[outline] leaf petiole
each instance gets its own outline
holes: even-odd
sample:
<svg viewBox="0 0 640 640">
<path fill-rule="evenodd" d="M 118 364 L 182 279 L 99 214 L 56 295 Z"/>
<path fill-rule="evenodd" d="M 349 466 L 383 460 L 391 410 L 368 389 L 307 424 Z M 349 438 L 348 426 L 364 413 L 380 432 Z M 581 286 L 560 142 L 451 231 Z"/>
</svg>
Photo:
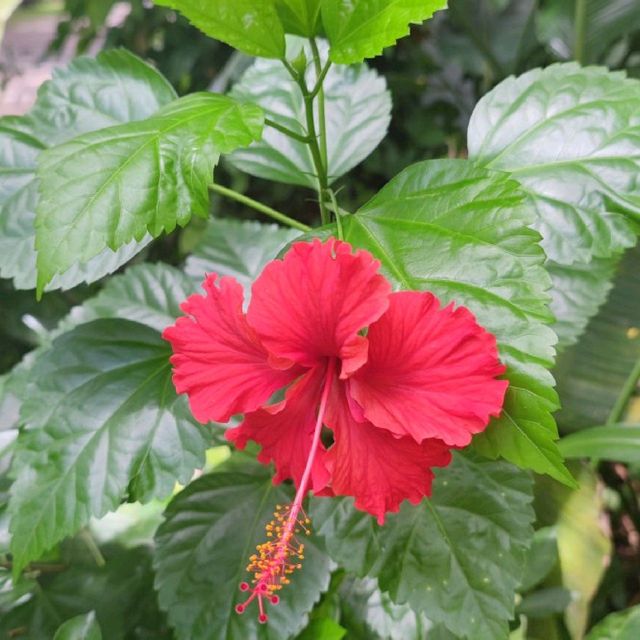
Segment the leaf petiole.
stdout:
<svg viewBox="0 0 640 640">
<path fill-rule="evenodd" d="M 212 183 L 208 185 L 209 190 L 236 201 L 274 219 L 281 223 L 304 232 L 310 231 L 311 227 L 284 214 L 245 195 L 217 184 Z"/>
<path fill-rule="evenodd" d="M 304 135 L 300 134 L 285 126 L 280 124 L 277 122 L 268 118 L 265 118 L 265 125 L 275 129 L 291 138 L 308 145 L 311 140 L 309 135 Z"/>
</svg>

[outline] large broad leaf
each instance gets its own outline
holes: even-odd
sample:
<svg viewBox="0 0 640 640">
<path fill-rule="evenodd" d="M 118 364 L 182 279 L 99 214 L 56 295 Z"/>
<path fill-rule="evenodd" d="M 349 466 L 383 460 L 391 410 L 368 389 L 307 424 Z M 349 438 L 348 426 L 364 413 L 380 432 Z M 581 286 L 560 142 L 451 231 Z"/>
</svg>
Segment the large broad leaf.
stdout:
<svg viewBox="0 0 640 640">
<path fill-rule="evenodd" d="M 625 382 L 640 358 L 640 248 L 636 248 L 626 254 L 622 262 L 608 301 L 590 322 L 579 343 L 566 350 L 560 357 L 555 371 L 558 382 L 558 389 L 562 402 L 562 409 L 557 418 L 562 430 L 573 431 L 605 423 Z"/>
<path fill-rule="evenodd" d="M 210 2 L 203 0 L 154 0 L 156 4 L 176 9 L 186 16 L 195 26 L 208 35 L 251 55 L 272 58 L 280 58 L 284 56 L 285 48 L 284 31 L 273 0 L 217 0 Z"/>
<path fill-rule="evenodd" d="M 58 332 L 100 318 L 121 318 L 135 321 L 149 326 L 161 332 L 181 315 L 180 304 L 190 295 L 196 291 L 197 287 L 182 271 L 163 263 L 150 264 L 146 263 L 131 267 L 123 274 L 111 278 L 99 294 L 72 310 L 68 317 L 63 320 L 58 328 Z"/>
<path fill-rule="evenodd" d="M 208 273 L 216 273 L 221 276 L 232 276 L 240 282 L 248 293 L 253 282 L 263 269 L 267 262 L 275 258 L 286 245 L 301 234 L 295 230 L 282 228 L 272 224 L 263 224 L 253 221 L 242 222 L 233 220 L 211 219 L 193 251 L 186 261 L 185 271 L 196 283 L 200 284 Z"/>
<path fill-rule="evenodd" d="M 367 157 L 378 145 L 385 135 L 390 121 L 391 99 L 384 79 L 364 65 L 355 67 L 335 66 L 330 69 L 324 81 L 327 142 L 327 168 L 330 182 L 335 180 Z M 305 108 L 301 90 L 279 61 L 258 60 L 245 73 L 230 94 L 238 99 L 255 102 L 261 106 L 269 118 L 301 135 L 305 135 Z M 266 127 L 262 140 L 248 148 L 236 151 L 229 159 L 236 167 L 258 177 L 315 188 L 317 184 L 316 173 L 308 145 L 297 141 L 275 129 Z M 288 57 L 293 60 L 303 49 L 303 41 L 292 38 L 288 40 Z M 311 64 L 307 71 L 307 84 L 313 86 L 316 80 L 315 68 Z M 326 41 L 318 43 L 323 63 L 328 53 Z M 307 60 L 311 59 L 309 48 L 305 47 Z"/>
<path fill-rule="evenodd" d="M 39 159 L 38 173 L 41 182 L 36 224 L 36 239 L 39 293 L 56 273 L 62 273 L 77 262 L 85 263 L 106 248 L 115 250 L 134 240 L 139 241 L 148 233 L 155 237 L 185 224 L 194 213 L 205 217 L 209 211 L 208 187 L 220 153 L 229 152 L 260 137 L 262 128 L 262 112 L 257 106 L 240 104 L 226 96 L 198 93 L 174 101 L 150 118 L 139 122 L 104 129 L 86 134 L 42 153 Z"/>
<path fill-rule="evenodd" d="M 582 55 L 587 63 L 602 62 L 607 53 L 611 53 L 611 47 L 614 42 L 630 32 L 637 30 L 640 19 L 640 4 L 635 0 L 585 0 L 585 23 Z M 540 38 L 560 58 L 566 60 L 575 59 L 576 48 L 575 3 L 564 0 L 547 0 L 540 9 L 537 18 L 537 30 Z"/>
<path fill-rule="evenodd" d="M 557 409 L 557 397 L 553 389 L 553 379 L 547 369 L 553 365 L 555 335 L 544 323 L 552 320 L 546 305 L 549 279 L 543 267 L 544 255 L 538 244 L 539 235 L 527 227 L 533 218 L 517 185 L 504 174 L 488 171 L 467 160 L 425 161 L 411 166 L 396 177 L 355 215 L 345 218 L 345 238 L 355 245 L 369 249 L 381 262 L 386 275 L 401 288 L 433 291 L 444 303 L 455 302 L 471 309 L 481 324 L 496 335 L 502 360 L 508 365 L 507 377 L 510 381 L 502 416 L 490 424 L 486 432 L 473 440 L 480 450 L 491 457 L 502 456 L 515 463 L 552 476 L 565 482 L 572 482 L 554 442 L 558 434 L 551 412 Z"/>
<path fill-rule="evenodd" d="M 594 258 L 613 260 L 636 241 L 636 222 L 640 221 L 640 116 L 640 82 L 626 78 L 622 72 L 612 73 L 603 68 L 582 68 L 572 63 L 531 71 L 517 78 L 509 78 L 484 97 L 476 107 L 469 126 L 469 156 L 493 168 L 509 171 L 523 186 L 538 214 L 536 225 L 543 237 L 543 246 L 556 276 L 557 286 L 585 299 L 566 316 L 567 308 L 559 304 L 553 309 L 561 322 L 576 321 L 578 306 L 587 314 L 595 307 L 587 301 L 592 296 L 585 278 L 589 278 L 588 266 Z M 567 333 L 565 343 L 575 339 L 576 331 Z M 598 268 L 611 270 L 613 265 L 600 262 Z M 584 317 L 577 322 L 584 326 Z"/>
<path fill-rule="evenodd" d="M 532 532 L 531 481 L 528 474 L 507 463 L 488 461 L 477 456 L 465 456 L 457 453 L 450 468 L 437 469 L 432 498 L 414 506 L 404 504 L 399 514 L 391 514 L 382 528 L 370 516 L 354 510 L 351 499 L 332 500 L 320 499 L 314 501 L 311 516 L 333 559 L 350 572 L 378 577 L 380 588 L 388 593 L 396 603 L 409 603 L 414 610 L 424 612 L 431 621 L 444 624 L 455 636 L 477 640 L 496 640 L 508 636 L 508 620 L 513 616 L 514 592 L 519 582 Z"/>
<path fill-rule="evenodd" d="M 603 620 L 596 625 L 587 635 L 586 640 L 636 640 L 640 635 L 640 606 L 635 606 L 624 611 L 610 614 Z"/>
<path fill-rule="evenodd" d="M 36 165 L 38 155 L 45 148 L 90 131 L 118 124 L 147 118 L 176 97 L 172 88 L 162 76 L 141 60 L 125 51 L 108 51 L 100 54 L 96 59 L 78 58 L 65 69 L 56 70 L 52 79 L 41 86 L 35 106 L 28 116 L 0 118 L 0 277 L 13 278 L 16 288 L 32 288 L 36 287 L 35 215 L 38 192 Z M 106 249 L 85 265 L 77 265 L 52 281 L 46 289 L 70 288 L 82 282 L 91 282 L 115 270 L 143 248 L 152 238 L 147 237 L 138 242 L 132 242 L 116 251 Z"/>
<path fill-rule="evenodd" d="M 418 24 L 431 17 L 435 11 L 446 8 L 447 0 L 322 0 L 322 17 L 324 28 L 331 45 L 330 58 L 337 63 L 348 64 L 360 62 L 366 59 L 380 54 L 384 48 L 393 45 L 400 38 L 408 35 L 410 24 Z"/>
<path fill-rule="evenodd" d="M 38 358 L 30 374 L 32 382 L 21 416 L 26 427 L 20 434 L 14 465 L 16 481 L 12 487 L 10 505 L 13 560 L 16 573 L 57 542 L 86 524 L 92 516 L 101 516 L 117 507 L 127 494 L 134 499 L 145 500 L 170 493 L 176 481 L 187 482 L 195 468 L 203 465 L 207 441 L 205 429 L 193 422 L 184 397 L 178 399 L 171 383 L 170 348 L 152 328 L 125 320 L 95 320 L 57 338 L 50 349 Z"/>
<path fill-rule="evenodd" d="M 97 58 L 81 57 L 75 59 L 66 67 L 54 71 L 52 80 L 43 84 L 38 93 L 38 99 L 28 117 L 37 136 L 49 146 L 54 146 L 80 134 L 128 122 L 145 119 L 177 97 L 175 91 L 167 80 L 151 66 L 125 50 L 111 50 L 100 53 Z"/>
<path fill-rule="evenodd" d="M 257 638 L 283 640 L 300 631 L 305 624 L 306 615 L 329 584 L 329 559 L 317 547 L 313 537 L 305 540 L 305 557 L 302 568 L 292 576 L 292 584 L 282 590 L 280 604 L 268 607 L 269 623 L 261 626 L 257 620 L 257 612 L 250 608 L 241 616 L 234 612 L 235 605 L 247 597 L 238 590 L 239 583 L 247 579 L 245 567 L 257 544 L 265 540 L 264 526 L 270 521 L 277 503 L 286 504 L 293 495 L 288 487 L 272 485 L 270 469 L 256 466 L 250 473 L 222 472 L 202 477 L 191 484 L 170 503 L 156 538 L 157 550 L 155 563 L 157 575 L 156 582 L 161 607 L 165 610 L 179 640 L 227 640 L 231 638 Z"/>
</svg>

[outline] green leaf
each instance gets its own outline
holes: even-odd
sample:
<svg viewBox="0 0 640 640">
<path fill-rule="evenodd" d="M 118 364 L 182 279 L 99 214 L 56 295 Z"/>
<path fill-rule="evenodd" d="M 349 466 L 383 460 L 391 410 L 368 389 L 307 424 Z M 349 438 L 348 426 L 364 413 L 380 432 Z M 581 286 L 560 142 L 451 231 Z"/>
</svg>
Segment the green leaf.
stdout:
<svg viewBox="0 0 640 640">
<path fill-rule="evenodd" d="M 394 602 L 409 603 L 415 611 L 424 612 L 432 622 L 444 624 L 455 636 L 484 640 L 496 640 L 508 636 L 508 621 L 513 615 L 515 589 L 519 582 L 532 532 L 531 481 L 528 474 L 508 464 L 456 453 L 451 466 L 436 471 L 432 498 L 414 507 L 405 503 L 398 514 L 391 514 L 383 527 L 379 527 L 369 515 L 353 510 L 351 499 L 316 499 L 313 504 L 311 517 L 332 558 L 347 570 L 359 576 L 377 576 L 381 590 L 388 592 Z"/>
<path fill-rule="evenodd" d="M 102 640 L 102 634 L 95 616 L 95 612 L 91 612 L 77 616 L 69 620 L 59 627 L 55 635 L 53 640 Z"/>
<path fill-rule="evenodd" d="M 195 424 L 191 417 L 184 397 L 177 398 L 171 382 L 170 348 L 152 328 L 126 320 L 97 320 L 58 337 L 51 348 L 38 358 L 30 374 L 32 382 L 22 409 L 22 419 L 26 426 L 19 436 L 14 468 L 16 479 L 11 491 L 10 507 L 13 561 L 16 575 L 30 560 L 34 560 L 60 540 L 84 526 L 92 516 L 99 517 L 116 508 L 129 490 L 129 497 L 145 501 L 155 496 L 164 497 L 172 491 L 175 482 L 188 482 L 195 468 L 203 465 L 207 441 L 205 429 Z"/>
<path fill-rule="evenodd" d="M 322 17 L 324 28 L 331 45 L 330 57 L 333 62 L 344 64 L 356 63 L 381 54 L 384 48 L 393 45 L 399 39 L 409 34 L 410 24 L 419 24 L 432 16 L 435 11 L 446 8 L 447 0 L 322 0 Z"/>
<path fill-rule="evenodd" d="M 341 612 L 341 618 L 355 638 L 360 638 L 368 640 L 423 640 L 426 630 L 430 625 L 424 615 L 415 613 L 407 604 L 398 605 L 394 603 L 389 596 L 378 588 L 376 580 L 372 579 L 355 580 L 351 579 L 343 587 L 340 592 Z"/>
<path fill-rule="evenodd" d="M 636 640 L 640 634 L 640 605 L 620 612 L 610 614 L 603 620 L 594 627 L 590 631 L 585 640 Z"/>
<path fill-rule="evenodd" d="M 640 219 L 640 190 L 636 179 L 640 168 L 640 121 L 636 118 L 640 105 L 640 82 L 626 78 L 623 72 L 613 73 L 598 67 L 582 68 L 572 62 L 531 71 L 519 77 L 506 79 L 478 103 L 469 126 L 469 156 L 492 168 L 508 171 L 521 183 L 538 214 L 535 226 L 543 236 L 542 244 L 558 278 L 565 267 L 576 283 L 581 271 L 588 279 L 588 266 L 594 258 L 612 259 L 636 242 L 637 223 Z M 586 314 L 596 306 L 589 302 L 588 282 L 574 285 L 574 297 L 587 298 L 578 303 Z M 560 322 L 576 321 L 576 307 L 567 318 L 561 305 L 554 308 Z M 575 331 L 566 338 L 576 339 Z"/>
<path fill-rule="evenodd" d="M 227 153 L 260 137 L 262 129 L 262 111 L 254 105 L 242 105 L 225 96 L 198 92 L 174 101 L 146 120 L 91 132 L 42 153 L 39 159 L 38 174 L 41 182 L 36 225 L 36 239 L 39 293 L 56 273 L 62 273 L 77 262 L 85 263 L 106 248 L 115 250 L 134 240 L 140 241 L 148 233 L 155 237 L 187 223 L 192 214 L 207 216 L 209 211 L 208 185 L 220 153 Z M 87 175 L 87 166 L 93 170 Z"/>
<path fill-rule="evenodd" d="M 640 426 L 616 425 L 589 428 L 565 437 L 559 443 L 560 450 L 566 458 L 590 458 L 596 460 L 608 460 L 640 465 Z"/>
<path fill-rule="evenodd" d="M 553 326 L 561 346 L 568 347 L 574 344 L 584 332 L 590 320 L 605 302 L 613 285 L 613 280 L 619 260 L 618 256 L 612 258 L 593 258 L 589 263 L 577 262 L 565 266 L 549 260 L 544 264 L 552 280 L 552 297 L 550 308 L 556 320 Z"/>
<path fill-rule="evenodd" d="M 222 41 L 250 55 L 271 58 L 282 58 L 285 52 L 284 31 L 273 0 L 217 0 L 213 3 L 200 0 L 155 0 L 156 4 L 176 9 L 186 16 L 192 24 L 211 37 Z"/>
<path fill-rule="evenodd" d="M 332 66 L 324 81 L 327 140 L 327 158 L 329 181 L 334 181 L 358 164 L 374 150 L 386 134 L 390 120 L 391 99 L 384 79 L 363 64 L 356 67 Z M 262 139 L 248 148 L 237 151 L 228 158 L 239 169 L 257 177 L 304 186 L 315 189 L 317 185 L 316 173 L 308 145 L 297 141 L 271 127 L 266 127 Z M 241 101 L 253 101 L 263 108 L 267 117 L 301 135 L 306 135 L 304 124 L 304 101 L 300 89 L 279 61 L 257 60 L 232 89 L 231 95 Z M 288 57 L 293 60 L 303 49 L 304 42 L 290 37 L 288 41 Z M 310 87 L 315 84 L 316 75 L 312 64 L 307 71 L 307 82 Z M 324 64 L 328 51 L 326 41 L 319 41 L 320 57 Z M 307 60 L 313 59 L 309 47 L 305 46 Z"/>
<path fill-rule="evenodd" d="M 131 267 L 123 274 L 111 278 L 98 295 L 88 300 L 82 305 L 73 309 L 67 318 L 62 321 L 57 331 L 64 330 L 100 318 L 120 318 L 135 321 L 153 328 L 161 332 L 181 315 L 180 304 L 190 295 L 196 291 L 197 287 L 188 276 L 181 271 L 164 263 L 146 263 Z"/>
<path fill-rule="evenodd" d="M 67 68 L 56 70 L 52 79 L 40 87 L 36 104 L 27 117 L 7 117 L 0 120 L 0 277 L 13 278 L 15 287 L 28 289 L 36 287 L 35 216 L 38 194 L 38 182 L 35 174 L 37 157 L 43 149 L 89 131 L 117 124 L 146 118 L 175 98 L 175 93 L 165 79 L 148 65 L 127 51 L 102 52 L 96 59 L 78 57 Z M 138 242 L 132 242 L 115 252 L 106 249 L 85 265 L 77 265 L 51 282 L 47 289 L 70 288 L 82 282 L 91 282 L 115 270 L 141 250 L 151 240 L 150 236 Z"/>
<path fill-rule="evenodd" d="M 45 82 L 39 90 L 37 102 L 27 117 L 36 136 L 49 146 L 54 146 L 84 133 L 150 117 L 163 106 L 173 101 L 178 96 L 167 79 L 152 67 L 126 50 L 121 49 L 102 52 L 96 58 L 78 57 L 66 67 L 54 70 L 52 80 Z"/>
<path fill-rule="evenodd" d="M 544 255 L 538 244 L 539 235 L 527 227 L 532 218 L 517 184 L 504 174 L 490 171 L 468 161 L 444 160 L 413 164 L 395 178 L 355 215 L 344 218 L 345 239 L 357 246 L 370 250 L 381 262 L 386 275 L 401 288 L 433 291 L 445 304 L 451 302 L 467 306 L 476 316 L 479 322 L 497 336 L 501 358 L 508 367 L 507 377 L 510 381 L 502 416 L 490 424 L 486 432 L 473 440 L 477 448 L 488 457 L 500 457 L 571 484 L 572 480 L 554 443 L 558 433 L 551 412 L 557 410 L 557 397 L 553 389 L 553 379 L 547 369 L 553 365 L 555 335 L 545 323 L 551 320 L 546 304 L 549 279 L 543 267 Z"/>
<path fill-rule="evenodd" d="M 585 17 L 583 54 L 587 63 L 601 62 L 611 50 L 613 44 L 627 34 L 637 29 L 640 19 L 640 4 L 635 0 L 585 0 Z M 540 40 L 544 42 L 555 55 L 564 60 L 575 59 L 575 5 L 565 0 L 549 0 L 542 5 L 537 16 L 537 30 Z"/>
<path fill-rule="evenodd" d="M 555 371 L 558 382 L 558 389 L 562 402 L 562 409 L 557 417 L 562 429 L 572 431 L 606 423 L 608 417 L 625 382 L 640 359 L 640 261 L 640 246 L 628 252 L 623 258 L 608 301 L 590 322 L 585 333 L 578 344 L 571 347 L 561 354 Z"/>
<path fill-rule="evenodd" d="M 329 562 L 324 553 L 318 549 L 313 536 L 305 541 L 305 557 L 302 569 L 292 576 L 292 584 L 280 592 L 281 602 L 268 608 L 269 624 L 259 625 L 256 612 L 251 607 L 241 616 L 234 612 L 235 605 L 247 597 L 238 590 L 239 583 L 247 579 L 245 567 L 257 544 L 265 540 L 264 526 L 271 520 L 276 503 L 288 503 L 293 495 L 289 487 L 272 485 L 270 469 L 253 465 L 253 473 L 223 472 L 204 476 L 192 483 L 171 502 L 165 514 L 166 520 L 159 529 L 156 537 L 157 549 L 155 563 L 160 604 L 167 614 L 179 640 L 225 640 L 229 638 L 284 639 L 300 631 L 306 623 L 306 615 L 329 584 Z"/>
<path fill-rule="evenodd" d="M 305 37 L 312 37 L 316 35 L 318 31 L 320 22 L 320 11 L 322 0 L 276 0 L 275 4 L 286 32 Z"/>
<path fill-rule="evenodd" d="M 199 285 L 207 273 L 216 273 L 222 276 L 231 276 L 237 279 L 249 294 L 252 283 L 261 272 L 267 262 L 275 258 L 284 247 L 300 235 L 298 231 L 279 227 L 273 224 L 263 224 L 253 221 L 242 222 L 228 219 L 210 219 L 193 252 L 188 258 L 185 265 L 185 272 Z"/>
</svg>

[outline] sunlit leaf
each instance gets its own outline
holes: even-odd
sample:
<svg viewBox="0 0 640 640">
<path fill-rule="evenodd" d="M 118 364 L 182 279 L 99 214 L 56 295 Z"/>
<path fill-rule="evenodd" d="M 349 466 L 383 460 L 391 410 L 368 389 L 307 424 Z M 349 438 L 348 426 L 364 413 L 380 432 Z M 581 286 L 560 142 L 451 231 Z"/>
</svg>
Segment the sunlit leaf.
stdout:
<svg viewBox="0 0 640 640">
<path fill-rule="evenodd" d="M 614 262 L 624 249 L 635 244 L 637 225 L 640 220 L 640 185 L 637 178 L 640 168 L 640 81 L 626 78 L 623 72 L 610 72 L 604 68 L 594 67 L 584 68 L 571 63 L 533 70 L 519 77 L 506 79 L 479 102 L 469 123 L 469 156 L 491 168 L 505 170 L 521 183 L 538 215 L 535 226 L 543 236 L 542 244 L 551 263 L 555 284 L 565 290 L 556 295 L 555 315 L 565 327 L 569 322 L 584 328 L 585 314 L 592 313 L 604 298 L 603 283 L 595 297 L 591 289 L 590 263 L 596 258 L 601 275 L 604 269 L 611 273 Z M 578 331 L 563 331 L 564 344 L 576 340 Z M 575 305 L 562 305 L 562 295 L 573 296 Z"/>
<path fill-rule="evenodd" d="M 481 452 L 491 457 L 501 456 L 516 464 L 549 474 L 564 482 L 573 483 L 554 442 L 558 434 L 551 412 L 557 409 L 557 397 L 553 388 L 553 378 L 547 369 L 553 365 L 555 336 L 546 323 L 552 320 L 546 304 L 549 279 L 543 267 L 544 255 L 538 244 L 539 234 L 528 228 L 532 215 L 517 184 L 502 173 L 494 173 L 467 161 L 425 161 L 408 167 L 354 215 L 345 218 L 345 238 L 355 245 L 369 249 L 381 262 L 386 275 L 400 288 L 432 291 L 445 303 L 454 302 L 471 308 L 481 324 L 496 335 L 502 359 L 509 368 L 506 375 L 510 382 L 502 416 L 491 423 L 486 432 L 475 438 L 474 443 Z"/>
<path fill-rule="evenodd" d="M 153 116 L 143 121 L 108 128 L 86 134 L 42 153 L 38 162 L 41 195 L 36 222 L 36 239 L 39 293 L 56 273 L 63 273 L 75 263 L 86 263 L 106 248 L 116 250 L 130 242 L 142 240 L 148 233 L 155 237 L 185 224 L 193 214 L 205 216 L 209 213 L 208 186 L 220 154 L 248 144 L 261 136 L 263 112 L 255 105 L 243 105 L 225 96 L 206 93 L 196 93 L 174 101 Z"/>
</svg>

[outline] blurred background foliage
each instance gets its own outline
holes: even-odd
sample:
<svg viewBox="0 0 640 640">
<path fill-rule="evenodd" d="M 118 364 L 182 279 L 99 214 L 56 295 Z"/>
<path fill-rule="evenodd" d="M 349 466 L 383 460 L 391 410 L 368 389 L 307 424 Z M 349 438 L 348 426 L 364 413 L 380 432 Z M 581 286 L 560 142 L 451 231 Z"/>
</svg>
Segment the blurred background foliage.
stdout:
<svg viewBox="0 0 640 640">
<path fill-rule="evenodd" d="M 387 79 L 395 103 L 389 134 L 375 152 L 338 184 L 341 206 L 352 211 L 410 163 L 428 158 L 465 156 L 466 126 L 477 100 L 508 75 L 570 59 L 625 70 L 631 76 L 640 78 L 640 0 L 449 0 L 449 11 L 441 13 L 370 63 Z M 635 464 L 603 463 L 574 468 L 582 488 L 573 492 L 546 478 L 537 481 L 536 502 L 539 529 L 522 586 L 518 611 L 521 617 L 513 638 L 561 639 L 585 637 L 586 631 L 611 612 L 640 604 L 640 451 L 635 451 Z M 53 560 L 70 571 L 33 574 L 39 585 L 39 597 L 18 605 L 4 600 L 0 573 L 0 639 L 11 629 L 20 629 L 24 620 L 37 620 L 33 638 L 49 638 L 62 620 L 94 609 L 108 638 L 171 638 L 153 595 L 149 555 L 144 546 L 146 528 L 154 529 L 163 504 L 139 513 L 135 505 L 111 523 L 98 556 L 112 558 L 108 573 L 96 571 L 96 562 L 82 540 L 68 543 L 54 552 Z M 96 48 L 124 47 L 155 64 L 181 94 L 199 90 L 225 91 L 251 62 L 248 57 L 206 37 L 174 12 L 143 0 L 66 0 L 52 9 L 63 16 L 50 47 L 52 53 L 70 46 L 78 55 Z M 579 342 L 561 355 L 555 372 L 564 408 L 558 417 L 563 434 L 610 422 L 616 398 L 640 359 L 640 252 L 632 249 L 623 260 L 608 302 L 593 320 Z M 31 291 L 15 291 L 8 281 L 0 281 L 0 416 L 10 416 L 10 393 L 2 393 L 2 375 L 29 353 L 70 309 L 98 290 L 100 285 L 47 294 L 38 305 Z M 217 181 L 311 222 L 317 211 L 311 191 L 255 179 L 225 164 L 217 169 Z M 358 613 L 369 587 L 336 580 L 320 606 L 327 608 L 338 597 L 348 600 L 341 622 L 352 629 L 352 637 L 377 637 Z M 153 244 L 135 259 L 180 264 L 198 236 L 196 220 L 188 229 Z M 212 210 L 241 219 L 245 214 L 240 206 L 213 198 Z M 624 421 L 640 423 L 640 404 L 634 397 Z M 102 592 L 118 584 L 118 597 L 103 600 Z M 36 11 L 42 3 L 25 2 L 19 11 Z M 638 637 L 599 634 L 597 626 L 588 638 Z M 3 523 L 0 505 L 0 559 L 3 546 Z M 128 539 L 141 544 L 129 549 L 118 543 Z M 0 435 L 11 428 L 0 424 Z"/>
</svg>

